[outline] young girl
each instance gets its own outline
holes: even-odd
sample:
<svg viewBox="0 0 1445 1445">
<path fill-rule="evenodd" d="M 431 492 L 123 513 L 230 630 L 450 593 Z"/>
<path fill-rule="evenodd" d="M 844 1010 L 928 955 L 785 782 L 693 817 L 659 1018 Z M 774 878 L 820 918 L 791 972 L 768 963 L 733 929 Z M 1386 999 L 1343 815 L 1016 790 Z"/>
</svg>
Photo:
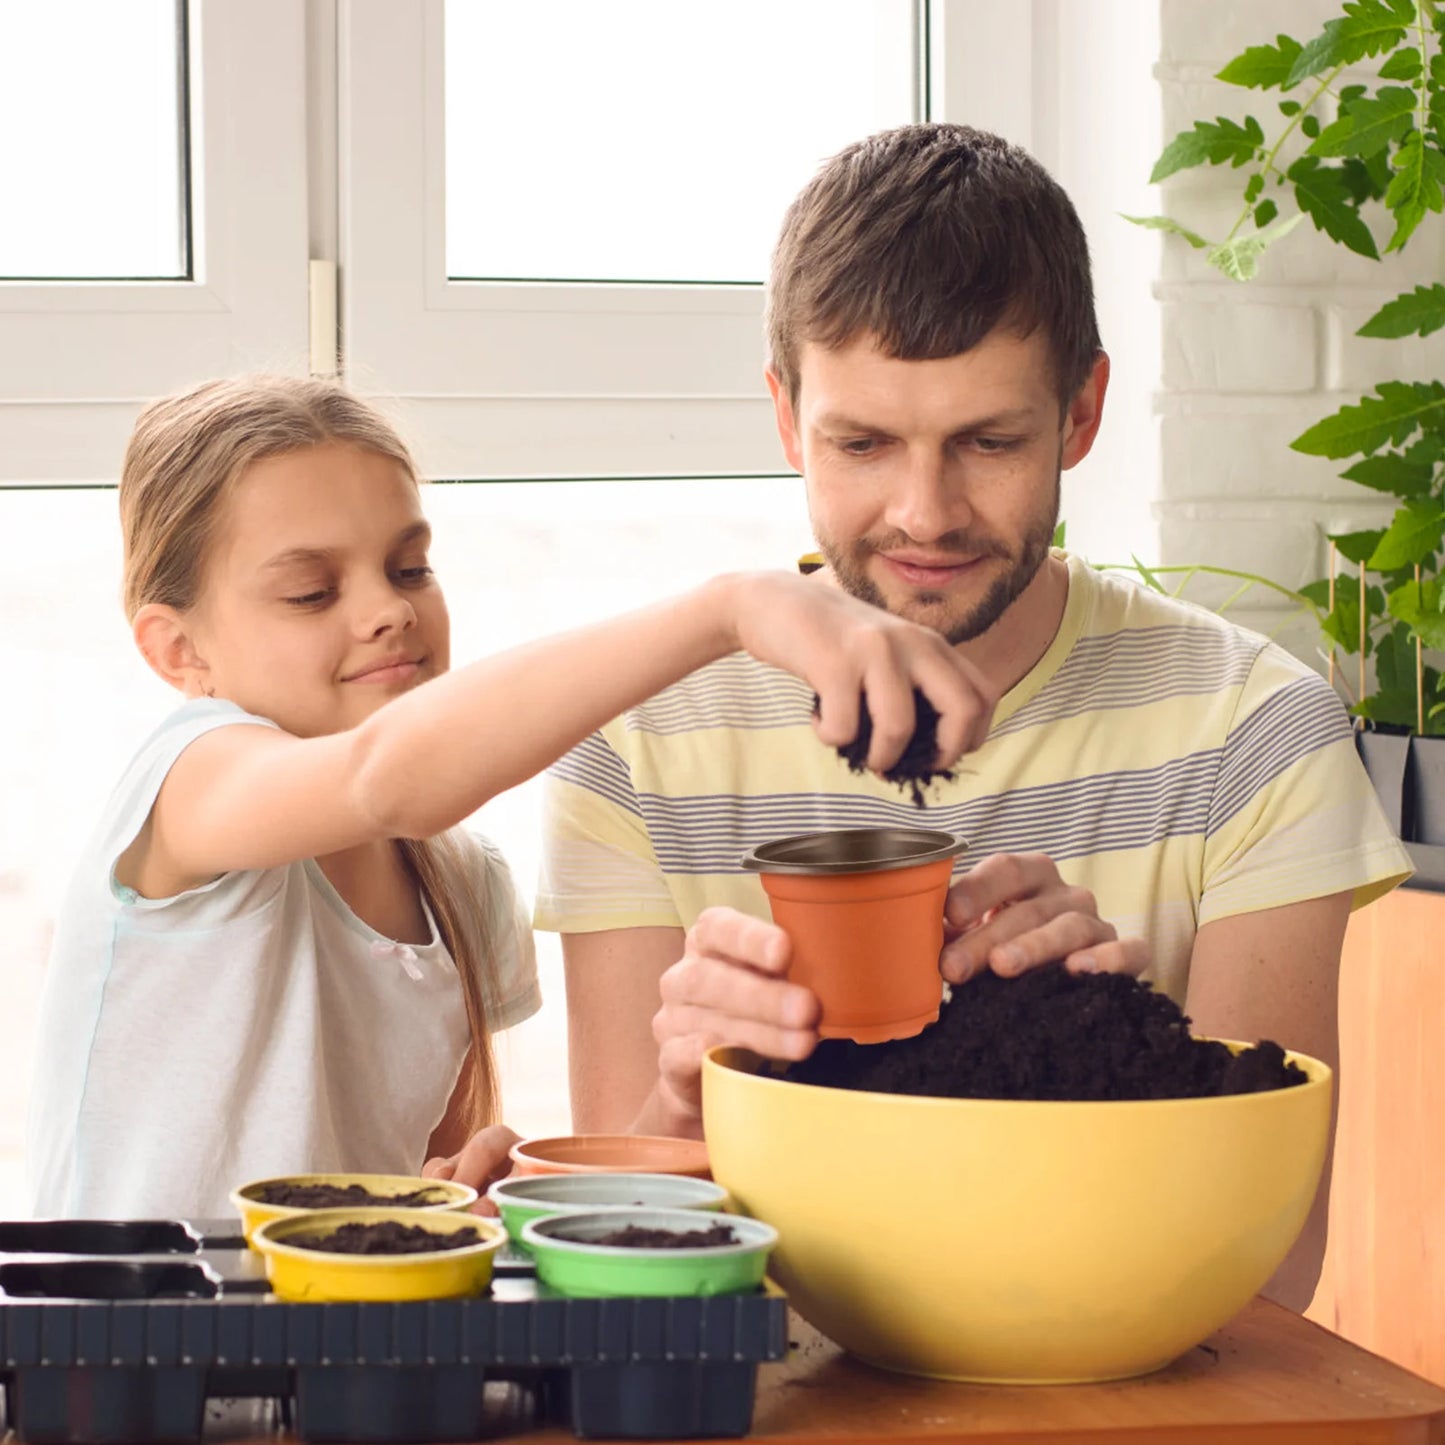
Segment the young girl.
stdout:
<svg viewBox="0 0 1445 1445">
<path fill-rule="evenodd" d="M 983 738 L 992 700 L 942 639 L 811 580 L 771 572 L 718 578 L 674 600 L 449 671 L 449 615 L 427 559 L 429 537 L 412 460 L 390 426 L 369 407 L 328 381 L 257 377 L 208 383 L 148 406 L 136 423 L 120 481 L 125 606 L 144 660 L 186 699 L 141 747 L 112 795 L 62 907 L 44 999 L 29 1151 L 37 1216 L 224 1216 L 230 1189 L 248 1179 L 296 1171 L 444 1172 L 484 1186 L 516 1136 L 498 1126 L 489 1032 L 515 1024 L 539 1006 L 530 930 L 499 852 L 456 826 L 489 798 L 535 774 L 605 721 L 696 668 L 740 648 L 804 678 L 821 695 L 820 740 L 837 747 L 854 736 L 862 692 L 876 721 L 870 765 L 883 770 L 899 755 L 912 728 L 915 685 L 940 709 L 940 766 Z"/>
</svg>

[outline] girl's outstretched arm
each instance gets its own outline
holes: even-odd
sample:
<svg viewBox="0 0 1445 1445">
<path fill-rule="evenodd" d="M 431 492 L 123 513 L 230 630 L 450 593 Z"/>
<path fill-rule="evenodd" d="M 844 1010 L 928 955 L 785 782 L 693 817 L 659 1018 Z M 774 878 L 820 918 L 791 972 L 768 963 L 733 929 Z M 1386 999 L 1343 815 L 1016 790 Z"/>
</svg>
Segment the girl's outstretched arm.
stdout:
<svg viewBox="0 0 1445 1445">
<path fill-rule="evenodd" d="M 232 870 L 261 868 L 342 850 L 382 838 L 431 836 L 463 820 L 491 797 L 533 776 L 610 719 L 701 666 L 742 649 L 807 681 L 822 700 L 815 726 L 822 743 L 839 747 L 855 737 L 864 695 L 874 722 L 868 765 L 882 772 L 902 754 L 914 727 L 913 688 L 918 687 L 938 709 L 938 767 L 984 741 L 996 699 L 982 675 L 938 634 L 854 599 L 822 578 L 766 572 L 725 575 L 673 599 L 486 658 L 424 683 L 346 732 L 304 739 L 266 727 L 226 727 L 202 736 L 181 755 L 160 792 L 143 844 L 169 876 L 198 881 Z"/>
</svg>

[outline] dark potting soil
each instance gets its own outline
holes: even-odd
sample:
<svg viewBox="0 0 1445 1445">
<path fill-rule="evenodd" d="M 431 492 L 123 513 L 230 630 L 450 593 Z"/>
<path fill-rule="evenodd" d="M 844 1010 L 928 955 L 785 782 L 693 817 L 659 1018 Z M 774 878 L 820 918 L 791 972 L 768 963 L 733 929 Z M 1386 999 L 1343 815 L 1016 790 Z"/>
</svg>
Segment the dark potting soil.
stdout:
<svg viewBox="0 0 1445 1445">
<path fill-rule="evenodd" d="M 1187 1016 L 1166 996 L 1125 974 L 1071 973 L 1055 963 L 1007 980 L 989 971 L 954 989 L 937 1022 L 911 1038 L 864 1046 L 847 1039 L 824 1039 L 808 1059 L 788 1066 L 781 1077 L 797 1082 L 878 1092 L 948 1097 L 1029 1100 L 1133 1100 L 1241 1094 L 1298 1085 L 1308 1077 L 1270 1040 L 1235 1054 L 1221 1042 L 1192 1038 Z"/>
<path fill-rule="evenodd" d="M 448 1251 L 479 1243 L 482 1237 L 476 1228 L 468 1225 L 447 1233 L 429 1231 L 419 1226 L 404 1224 L 391 1219 L 371 1222 L 347 1222 L 324 1234 L 298 1234 L 288 1237 L 286 1241 L 300 1248 L 335 1253 L 367 1255 L 394 1255 Z"/>
<path fill-rule="evenodd" d="M 923 808 L 926 804 L 925 788 L 936 779 L 951 781 L 955 775 L 953 771 L 936 769 L 934 765 L 937 749 L 937 726 L 940 714 L 923 692 L 915 687 L 913 692 L 916 717 L 914 731 L 902 755 L 883 775 L 887 780 L 911 791 L 914 807 Z M 851 743 L 836 749 L 854 773 L 866 772 L 873 725 L 866 698 L 861 699 L 858 731 Z M 815 694 L 814 713 L 819 712 L 820 700 Z"/>
<path fill-rule="evenodd" d="M 715 1247 L 739 1243 L 736 1232 L 730 1225 L 717 1224 L 704 1229 L 682 1231 L 633 1225 L 627 1225 L 580 1242 L 624 1248 L 686 1248 Z"/>
<path fill-rule="evenodd" d="M 253 1192 L 253 1197 L 258 1203 L 303 1208 L 359 1207 L 383 1206 L 404 1208 L 428 1206 L 442 1202 L 443 1194 L 432 1186 L 392 1195 L 377 1194 L 360 1185 L 299 1184 L 286 1181 L 275 1181 Z"/>
</svg>

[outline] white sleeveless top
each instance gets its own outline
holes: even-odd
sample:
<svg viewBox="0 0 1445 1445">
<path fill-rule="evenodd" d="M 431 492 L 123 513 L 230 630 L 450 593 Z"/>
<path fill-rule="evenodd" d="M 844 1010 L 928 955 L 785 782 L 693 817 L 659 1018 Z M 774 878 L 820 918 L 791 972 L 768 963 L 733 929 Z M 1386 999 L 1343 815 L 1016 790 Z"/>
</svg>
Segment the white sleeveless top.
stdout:
<svg viewBox="0 0 1445 1445">
<path fill-rule="evenodd" d="M 171 765 L 194 739 L 219 726 L 274 724 L 221 699 L 199 699 L 178 708 L 140 749 L 115 790 L 64 899 L 45 985 L 26 1154 L 35 1217 L 150 1218 L 227 1216 L 231 1188 L 260 1176 L 315 1171 L 419 1172 L 430 1133 L 443 1116 L 470 1040 L 460 981 L 429 914 L 433 940 L 418 946 L 388 940 L 355 916 L 312 859 L 263 870 L 233 872 L 171 898 L 146 900 L 114 879 L 115 862 L 142 828 Z M 483 906 L 498 977 L 484 982 L 494 1032 L 520 1022 L 540 1007 L 532 936 L 503 857 L 491 844 L 473 835 L 477 901 Z"/>
</svg>

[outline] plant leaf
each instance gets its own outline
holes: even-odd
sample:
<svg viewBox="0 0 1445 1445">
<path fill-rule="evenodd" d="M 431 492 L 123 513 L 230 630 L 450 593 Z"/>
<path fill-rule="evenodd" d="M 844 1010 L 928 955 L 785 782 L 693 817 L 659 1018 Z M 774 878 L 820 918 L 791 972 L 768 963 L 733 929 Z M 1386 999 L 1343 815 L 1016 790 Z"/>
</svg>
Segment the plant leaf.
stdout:
<svg viewBox="0 0 1445 1445">
<path fill-rule="evenodd" d="M 1380 151 L 1411 129 L 1419 98 L 1413 89 L 1397 86 L 1385 86 L 1373 97 L 1363 97 L 1345 104 L 1338 119 L 1325 129 L 1309 148 L 1308 154 L 1321 157 L 1368 156 Z"/>
<path fill-rule="evenodd" d="M 1357 331 L 1356 335 L 1380 338 L 1396 338 L 1411 334 L 1426 336 L 1445 326 L 1445 284 L 1437 283 L 1431 286 L 1417 286 L 1414 291 L 1404 293 L 1387 303 Z"/>
<path fill-rule="evenodd" d="M 1283 86 L 1302 48 L 1301 44 L 1288 35 L 1278 33 L 1275 45 L 1252 46 L 1233 59 L 1216 75 L 1217 79 L 1242 87 L 1267 89 Z"/>
<path fill-rule="evenodd" d="M 1359 213 L 1359 200 L 1342 167 L 1325 166 L 1315 157 L 1306 155 L 1288 167 L 1286 175 L 1293 184 L 1300 209 L 1311 217 L 1315 227 L 1358 254 L 1377 260 L 1379 255 L 1374 238 Z"/>
<path fill-rule="evenodd" d="M 1405 623 L 1411 632 L 1418 635 L 1426 647 L 1436 650 L 1445 648 L 1445 614 L 1441 613 L 1442 582 L 1438 577 L 1423 580 L 1419 585 L 1411 581 L 1389 593 L 1385 604 L 1390 615 Z M 1409 663 L 1410 685 L 1413 689 L 1413 655 Z"/>
<path fill-rule="evenodd" d="M 1180 236 L 1196 249 L 1204 248 L 1210 245 L 1208 241 L 1172 218 L 1165 216 L 1139 217 L 1120 213 L 1122 218 L 1134 224 L 1149 229 L 1161 230 Z"/>
<path fill-rule="evenodd" d="M 1146 584 L 1153 590 L 1162 594 L 1166 592 L 1165 588 L 1157 577 L 1146 564 L 1141 561 L 1136 555 L 1131 553 L 1131 560 L 1134 567 Z"/>
<path fill-rule="evenodd" d="M 1397 453 L 1386 453 L 1367 458 L 1355 464 L 1341 474 L 1344 479 L 1356 482 L 1371 489 L 1392 494 L 1404 498 L 1412 498 L 1430 491 L 1434 468 L 1428 464 L 1411 461 Z"/>
<path fill-rule="evenodd" d="M 1066 544 L 1066 533 L 1067 523 L 1061 520 L 1057 524 L 1053 534 L 1052 545 L 1057 548 L 1063 548 Z"/>
<path fill-rule="evenodd" d="M 1258 204 L 1254 210 L 1254 218 L 1257 229 L 1262 229 L 1270 224 L 1278 214 L 1278 205 L 1271 199 L 1266 199 Z"/>
<path fill-rule="evenodd" d="M 1376 570 L 1387 571 L 1424 562 L 1439 548 L 1445 536 L 1445 506 L 1432 496 L 1413 500 L 1398 509 L 1374 553 L 1367 560 L 1365 565 Z"/>
<path fill-rule="evenodd" d="M 1253 117 L 1247 117 L 1243 125 L 1223 117 L 1217 117 L 1215 122 L 1196 121 L 1191 130 L 1180 133 L 1167 145 L 1157 161 L 1149 178 L 1152 185 L 1181 170 L 1207 163 L 1216 165 L 1227 161 L 1237 168 L 1254 158 L 1264 142 L 1263 130 Z"/>
<path fill-rule="evenodd" d="M 1417 701 L 1413 686 L 1407 690 L 1403 689 L 1381 690 L 1361 700 L 1354 709 L 1355 715 L 1378 723 L 1404 727 L 1413 730 L 1417 721 Z"/>
<path fill-rule="evenodd" d="M 1299 589 L 1300 594 L 1321 609 L 1326 610 L 1329 606 L 1330 583 L 1328 577 L 1308 584 Z"/>
<path fill-rule="evenodd" d="M 1410 130 L 1393 159 L 1396 171 L 1385 196 L 1385 205 L 1396 218 L 1396 229 L 1386 248 L 1387 252 L 1401 249 L 1429 210 L 1439 212 L 1445 200 L 1441 182 L 1445 175 L 1445 159 L 1437 150 L 1426 146 L 1420 130 Z"/>
<path fill-rule="evenodd" d="M 1445 459 L 1445 431 L 1427 429 L 1424 434 L 1407 448 L 1404 454 L 1405 458 L 1412 463 L 1433 467 L 1437 463 Z"/>
<path fill-rule="evenodd" d="M 1284 220 L 1278 221 L 1252 234 L 1245 234 L 1212 247 L 1205 258 L 1210 264 L 1234 280 L 1245 281 L 1253 279 L 1257 273 L 1259 259 L 1268 247 L 1285 236 L 1305 218 L 1303 212 L 1298 212 Z"/>
<path fill-rule="evenodd" d="M 1396 79 L 1408 82 L 1412 82 L 1420 76 L 1422 69 L 1422 60 L 1420 50 L 1415 47 L 1405 47 L 1393 52 L 1381 67 L 1379 74 L 1382 79 Z"/>
<path fill-rule="evenodd" d="M 1445 428 L 1445 383 L 1388 381 L 1377 384 L 1377 396 L 1364 396 L 1357 405 L 1347 405 L 1315 424 L 1291 442 L 1291 448 L 1306 454 L 1335 458 L 1372 453 L 1386 445 L 1403 443 L 1418 427 L 1432 430 Z"/>
<path fill-rule="evenodd" d="M 1398 46 L 1406 36 L 1406 29 L 1416 18 L 1414 0 L 1345 0 L 1343 17 L 1326 22 L 1322 34 L 1303 46 L 1284 82 L 1284 88 L 1338 65 L 1349 64 Z"/>
<path fill-rule="evenodd" d="M 1340 554 L 1353 563 L 1360 565 L 1375 551 L 1384 535 L 1384 529 L 1373 529 L 1340 534 L 1330 534 L 1329 540 L 1334 542 Z"/>
<path fill-rule="evenodd" d="M 1335 607 L 1322 619 L 1321 629 L 1334 644 L 1350 654 L 1358 653 L 1360 648 L 1359 602 L 1357 589 L 1351 586 L 1337 588 Z"/>
</svg>

